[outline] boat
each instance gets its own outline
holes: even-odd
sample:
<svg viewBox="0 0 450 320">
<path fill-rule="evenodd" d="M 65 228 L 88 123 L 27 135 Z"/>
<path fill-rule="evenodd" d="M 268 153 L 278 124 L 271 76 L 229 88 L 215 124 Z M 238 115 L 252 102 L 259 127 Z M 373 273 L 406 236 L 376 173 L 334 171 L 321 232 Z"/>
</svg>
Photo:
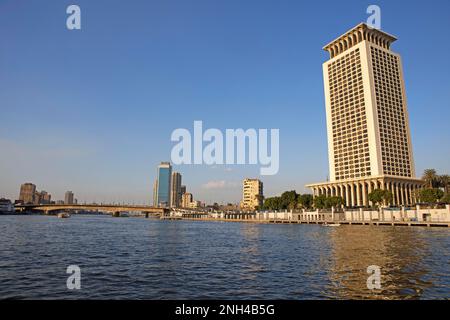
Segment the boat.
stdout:
<svg viewBox="0 0 450 320">
<path fill-rule="evenodd" d="M 328 223 L 326 222 L 322 225 L 329 227 L 337 227 L 341 225 L 338 223 Z"/>
<path fill-rule="evenodd" d="M 68 213 L 58 213 L 57 217 L 60 218 L 70 218 L 70 214 Z"/>
</svg>

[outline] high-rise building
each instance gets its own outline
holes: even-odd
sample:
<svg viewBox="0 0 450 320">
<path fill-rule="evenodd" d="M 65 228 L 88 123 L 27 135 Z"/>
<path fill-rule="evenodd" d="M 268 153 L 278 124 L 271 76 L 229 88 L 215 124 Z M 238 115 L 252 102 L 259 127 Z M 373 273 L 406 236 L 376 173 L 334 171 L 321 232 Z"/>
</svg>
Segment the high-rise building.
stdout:
<svg viewBox="0 0 450 320">
<path fill-rule="evenodd" d="M 191 193 L 189 193 L 185 192 L 184 194 L 183 192 L 182 198 L 181 205 L 183 208 L 187 208 L 191 207 L 191 203 L 193 202 L 193 197 Z"/>
<path fill-rule="evenodd" d="M 36 186 L 32 183 L 24 183 L 23 185 L 22 183 L 20 190 L 19 201 L 20 201 L 25 204 L 32 204 L 35 202 Z"/>
<path fill-rule="evenodd" d="M 182 177 L 180 173 L 175 171 L 173 173 L 172 171 L 171 182 L 171 189 L 170 202 L 170 206 L 175 208 L 180 207 L 181 203 L 181 195 L 182 195 L 181 191 L 181 187 Z"/>
<path fill-rule="evenodd" d="M 39 203 L 44 204 L 50 204 L 51 202 L 51 194 L 50 194 L 45 191 L 42 191 L 41 190 L 40 195 Z"/>
<path fill-rule="evenodd" d="M 186 187 L 187 186 L 183 185 L 181 187 L 181 195 L 185 193 L 186 193 Z"/>
<path fill-rule="evenodd" d="M 38 191 L 36 191 L 34 195 L 34 199 L 33 204 L 38 204 L 42 203 L 42 196 L 40 192 Z"/>
<path fill-rule="evenodd" d="M 157 189 L 158 181 L 156 178 L 153 185 L 153 206 L 156 207 L 158 206 L 157 201 Z"/>
<path fill-rule="evenodd" d="M 172 168 L 170 162 L 161 162 L 157 169 L 156 192 L 154 195 L 154 206 L 161 207 L 168 207 L 171 203 L 170 199 L 171 189 L 170 191 L 171 186 L 171 182 Z"/>
<path fill-rule="evenodd" d="M 374 29 L 362 23 L 328 44 L 323 48 L 330 53 L 330 59 L 323 64 L 328 142 L 329 168 L 329 182 L 308 185 L 313 191 L 314 195 L 342 196 L 347 206 L 369 206 L 368 195 L 373 189 L 386 189 L 393 193 L 393 205 L 407 205 L 415 202 L 415 190 L 421 187 L 423 181 L 415 178 L 414 166 L 402 65 L 400 55 L 390 50 L 391 45 L 397 38 L 380 30 Z"/>
<path fill-rule="evenodd" d="M 263 184 L 260 180 L 256 179 L 243 179 L 243 197 L 241 203 L 241 208 L 250 210 L 254 210 L 262 207 L 264 198 L 263 193 Z"/>
<path fill-rule="evenodd" d="M 67 204 L 74 204 L 74 193 L 71 191 L 67 191 L 65 194 L 65 198 L 64 203 Z"/>
</svg>

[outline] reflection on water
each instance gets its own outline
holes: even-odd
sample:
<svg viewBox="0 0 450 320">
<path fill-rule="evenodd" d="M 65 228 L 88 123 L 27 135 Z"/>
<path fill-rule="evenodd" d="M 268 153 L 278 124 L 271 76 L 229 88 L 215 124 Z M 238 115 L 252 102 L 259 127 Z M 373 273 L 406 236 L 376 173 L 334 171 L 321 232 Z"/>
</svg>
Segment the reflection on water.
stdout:
<svg viewBox="0 0 450 320">
<path fill-rule="evenodd" d="M 445 229 L 394 227 L 344 226 L 333 228 L 311 225 L 274 225 L 243 223 L 168 221 L 134 218 L 115 218 L 99 216 L 74 216 L 68 219 L 40 216 L 0 216 L 0 298 L 38 298 L 43 299 L 64 298 L 109 299 L 348 299 L 450 298 L 449 260 L 450 231 Z M 82 290 L 69 292 L 66 287 L 66 267 L 72 264 L 80 265 L 82 274 Z M 381 267 L 381 290 L 367 289 L 367 268 L 370 264 Z"/>
<path fill-rule="evenodd" d="M 373 298 L 382 299 L 420 298 L 424 291 L 442 282 L 447 283 L 442 289 L 448 292 L 448 261 L 448 250 L 441 250 L 448 246 L 448 236 L 447 231 L 441 231 L 413 228 L 399 227 L 395 228 L 387 227 L 344 226 L 330 231 L 330 236 L 332 247 L 332 265 L 329 271 L 329 276 L 334 286 L 329 292 L 329 297 L 346 298 Z M 381 290 L 368 291 L 366 281 L 369 275 L 366 268 L 371 265 L 375 265 L 381 267 Z M 443 241 L 437 246 L 433 246 L 437 241 Z"/>
</svg>

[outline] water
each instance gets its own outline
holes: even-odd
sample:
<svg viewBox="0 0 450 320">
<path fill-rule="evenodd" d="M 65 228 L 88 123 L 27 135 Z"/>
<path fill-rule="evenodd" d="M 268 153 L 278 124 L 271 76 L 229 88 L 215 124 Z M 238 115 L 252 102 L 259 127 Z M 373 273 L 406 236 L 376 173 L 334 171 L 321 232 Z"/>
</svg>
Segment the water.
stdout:
<svg viewBox="0 0 450 320">
<path fill-rule="evenodd" d="M 31 299 L 79 299 L 341 299 L 397 299 L 401 298 L 450 299 L 450 230 L 445 228 L 344 226 L 335 228 L 312 225 L 277 225 L 241 223 L 174 221 L 163 221 L 140 218 L 114 218 L 106 216 L 73 216 L 69 219 L 44 216 L 0 216 L 0 298 Z M 74 264 L 81 267 L 81 290 L 68 290 L 66 268 Z M 381 266 L 381 289 L 372 291 L 366 287 L 368 265 Z"/>
</svg>

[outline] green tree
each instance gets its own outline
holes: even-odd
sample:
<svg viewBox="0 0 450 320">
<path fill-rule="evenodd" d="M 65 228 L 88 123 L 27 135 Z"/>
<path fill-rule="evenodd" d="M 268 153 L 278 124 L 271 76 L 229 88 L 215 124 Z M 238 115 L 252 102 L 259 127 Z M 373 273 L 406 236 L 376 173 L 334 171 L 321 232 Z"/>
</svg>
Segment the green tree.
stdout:
<svg viewBox="0 0 450 320">
<path fill-rule="evenodd" d="M 435 187 L 437 183 L 438 179 L 437 173 L 435 169 L 425 169 L 423 175 L 422 174 L 422 178 L 426 183 L 427 187 L 430 188 L 430 189 Z"/>
<path fill-rule="evenodd" d="M 274 197 L 274 210 L 281 210 L 282 208 L 282 206 L 281 197 Z"/>
<path fill-rule="evenodd" d="M 326 198 L 328 198 L 324 195 L 319 195 L 314 198 L 314 207 L 318 209 L 324 209 L 326 206 Z"/>
<path fill-rule="evenodd" d="M 281 209 L 292 209 L 296 207 L 297 201 L 297 195 L 296 191 L 285 191 L 281 196 Z"/>
<path fill-rule="evenodd" d="M 325 207 L 329 209 L 333 207 L 336 208 L 340 207 L 344 202 L 342 197 L 338 196 L 332 196 L 325 199 Z"/>
<path fill-rule="evenodd" d="M 274 208 L 273 209 L 274 203 L 274 198 L 270 197 L 271 198 L 266 198 L 264 201 L 264 209 L 267 210 L 273 210 Z"/>
<path fill-rule="evenodd" d="M 307 209 L 312 207 L 313 203 L 313 196 L 310 194 L 302 194 L 304 195 L 299 195 L 297 199 L 297 207 L 303 209 Z"/>
<path fill-rule="evenodd" d="M 450 194 L 447 194 L 441 198 L 440 201 L 446 204 L 450 204 Z"/>
<path fill-rule="evenodd" d="M 256 210 L 262 210 L 264 207 L 264 197 L 262 195 L 258 195 L 256 196 L 258 200 L 262 205 L 258 205 L 255 209 Z"/>
<path fill-rule="evenodd" d="M 445 189 L 445 194 L 449 194 L 450 180 L 450 176 L 446 174 L 438 176 L 439 186 Z"/>
<path fill-rule="evenodd" d="M 371 202 L 378 206 L 382 206 L 381 205 L 390 203 L 392 199 L 392 194 L 390 191 L 386 190 L 378 189 L 376 189 L 369 193 L 368 198 Z"/>
<path fill-rule="evenodd" d="M 441 190 L 437 188 L 433 188 L 431 189 L 424 189 L 420 190 L 419 197 L 421 202 L 430 203 L 435 203 L 444 196 L 444 192 Z"/>
<path fill-rule="evenodd" d="M 280 197 L 272 197 L 270 198 L 266 198 L 264 202 L 264 209 L 269 210 L 280 210 L 281 208 L 281 201 Z"/>
</svg>

